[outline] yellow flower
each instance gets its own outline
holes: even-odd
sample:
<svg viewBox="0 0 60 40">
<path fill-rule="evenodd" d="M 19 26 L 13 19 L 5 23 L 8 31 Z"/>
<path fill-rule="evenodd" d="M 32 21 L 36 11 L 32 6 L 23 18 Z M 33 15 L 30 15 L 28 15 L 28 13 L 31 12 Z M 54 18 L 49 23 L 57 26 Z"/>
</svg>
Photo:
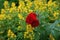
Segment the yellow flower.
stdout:
<svg viewBox="0 0 60 40">
<path fill-rule="evenodd" d="M 10 13 L 14 11 L 16 11 L 16 7 L 12 7 L 14 8 L 10 8 L 9 11 Z"/>
<path fill-rule="evenodd" d="M 34 36 L 33 32 L 29 33 L 31 32 L 24 32 L 24 38 L 30 38 L 30 40 L 33 40 Z M 31 35 L 31 33 L 32 33 L 32 34 Z"/>
<path fill-rule="evenodd" d="M 5 10 L 3 9 L 1 9 L 1 14 L 4 14 L 5 12 Z"/>
<path fill-rule="evenodd" d="M 31 38 L 29 39 L 33 40 L 34 35 L 33 30 L 33 29 L 30 24 L 26 26 L 26 32 L 24 32 L 24 38 Z"/>
<path fill-rule="evenodd" d="M 29 24 L 27 24 L 26 29 L 28 32 L 32 32 L 34 28 L 31 28 L 33 27 Z"/>
<path fill-rule="evenodd" d="M 54 5 L 53 3 L 54 7 L 57 7 L 57 5 L 54 1 Z"/>
<path fill-rule="evenodd" d="M 56 17 L 60 14 L 58 12 L 54 12 L 53 15 L 55 17 Z"/>
<path fill-rule="evenodd" d="M 24 0 L 28 2 L 31 0 Z"/>
<path fill-rule="evenodd" d="M 18 6 L 18 12 L 22 12 L 23 11 L 21 7 L 22 6 Z"/>
<path fill-rule="evenodd" d="M 11 13 L 13 10 L 13 8 L 10 8 L 9 12 Z"/>
<path fill-rule="evenodd" d="M 27 13 L 28 11 L 27 6 L 26 8 L 25 6 L 23 11 Z"/>
<path fill-rule="evenodd" d="M 38 10 L 40 8 L 37 6 L 35 6 L 34 10 Z"/>
<path fill-rule="evenodd" d="M 28 1 L 27 4 L 26 4 L 28 9 L 32 6 L 32 2 L 30 1 Z"/>
<path fill-rule="evenodd" d="M 13 30 L 9 29 L 8 31 L 8 35 L 7 33 L 8 37 L 12 37 L 13 38 L 17 36 L 11 31 Z"/>
<path fill-rule="evenodd" d="M 21 6 L 18 6 L 18 9 L 21 9 Z"/>
<path fill-rule="evenodd" d="M 39 9 L 44 12 L 46 8 L 46 6 L 42 7 L 39 8 Z"/>
<path fill-rule="evenodd" d="M 39 4 L 39 1 L 37 0 L 35 1 L 34 2 L 35 5 Z"/>
<path fill-rule="evenodd" d="M 52 8 L 50 7 L 48 9 L 52 14 Z"/>
<path fill-rule="evenodd" d="M 39 3 L 39 6 L 42 6 L 43 4 L 43 2 L 41 0 Z"/>
<path fill-rule="evenodd" d="M 30 32 L 24 32 L 24 38 L 28 38 L 27 37 L 29 33 Z"/>
<path fill-rule="evenodd" d="M 52 35 L 51 33 L 49 37 L 50 37 L 50 40 L 55 40 L 53 36 Z"/>
<path fill-rule="evenodd" d="M 24 1 L 19 1 L 19 6 L 24 7 L 25 6 Z"/>
<path fill-rule="evenodd" d="M 21 12 L 23 11 L 25 6 L 24 1 L 19 1 L 18 11 Z"/>
<path fill-rule="evenodd" d="M 34 11 L 29 9 L 28 11 L 29 11 L 29 13 Z"/>
<path fill-rule="evenodd" d="M 30 34 L 29 33 L 30 40 L 33 40 L 33 36 Z"/>
<path fill-rule="evenodd" d="M 24 17 L 20 14 L 18 14 L 19 19 L 24 20 Z"/>
<path fill-rule="evenodd" d="M 7 33 L 8 37 L 10 37 L 12 32 L 10 28 L 8 31 L 8 35 Z"/>
<path fill-rule="evenodd" d="M 0 20 L 6 19 L 5 14 L 0 14 Z"/>
<path fill-rule="evenodd" d="M 10 13 L 14 11 L 17 11 L 14 1 L 13 3 L 12 1 L 11 8 L 9 8 L 9 11 Z"/>
<path fill-rule="evenodd" d="M 20 26 L 18 26 L 17 30 L 19 30 L 23 27 Z"/>
<path fill-rule="evenodd" d="M 11 35 L 12 38 L 15 38 L 16 36 L 13 32 Z"/>
<path fill-rule="evenodd" d="M 5 17 L 11 20 L 13 18 L 9 15 L 8 15 Z"/>
<path fill-rule="evenodd" d="M 52 5 L 52 0 L 49 0 L 48 3 L 48 7 Z"/>
<path fill-rule="evenodd" d="M 9 6 L 8 5 L 8 1 L 5 1 L 4 4 L 4 8 L 8 8 Z"/>
<path fill-rule="evenodd" d="M 15 7 L 15 3 L 13 2 L 12 1 L 11 7 Z"/>
<path fill-rule="evenodd" d="M 56 13 L 52 14 L 55 16 L 53 17 L 56 17 Z"/>
<path fill-rule="evenodd" d="M 51 20 L 55 20 L 55 19 L 49 16 L 47 17 Z"/>
<path fill-rule="evenodd" d="M 47 0 L 43 0 L 43 3 L 46 3 Z"/>
</svg>

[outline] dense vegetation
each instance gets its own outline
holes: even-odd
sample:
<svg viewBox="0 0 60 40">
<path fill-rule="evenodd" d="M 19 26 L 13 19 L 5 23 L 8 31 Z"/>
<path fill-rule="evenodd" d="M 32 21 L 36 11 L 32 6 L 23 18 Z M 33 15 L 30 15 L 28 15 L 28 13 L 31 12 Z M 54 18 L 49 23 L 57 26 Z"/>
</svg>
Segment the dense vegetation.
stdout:
<svg viewBox="0 0 60 40">
<path fill-rule="evenodd" d="M 59 4 L 60 1 L 58 0 L 42 0 L 44 1 L 40 0 L 0 0 L 0 40 L 60 40 L 60 2 Z M 26 21 L 26 17 L 32 12 L 34 12 L 37 16 L 38 21 L 39 19 L 39 25 L 35 27 L 32 27 L 31 24 L 27 24 Z"/>
</svg>

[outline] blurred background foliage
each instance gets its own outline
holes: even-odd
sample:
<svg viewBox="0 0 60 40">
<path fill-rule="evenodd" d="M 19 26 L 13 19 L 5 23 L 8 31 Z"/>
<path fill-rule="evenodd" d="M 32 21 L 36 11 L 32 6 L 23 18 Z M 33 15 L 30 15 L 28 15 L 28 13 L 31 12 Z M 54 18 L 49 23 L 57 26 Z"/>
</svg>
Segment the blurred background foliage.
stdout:
<svg viewBox="0 0 60 40">
<path fill-rule="evenodd" d="M 15 2 L 17 7 L 18 5 L 18 0 L 6 0 L 9 1 L 10 6 L 12 2 Z M 4 7 L 3 6 L 4 1 L 7 1 L 5 0 L 0 0 L 0 9 Z M 60 5 L 60 0 L 52 0 L 55 1 Z M 48 2 L 50 0 L 42 0 Z M 34 0 L 32 0 L 32 1 L 33 1 Z"/>
</svg>

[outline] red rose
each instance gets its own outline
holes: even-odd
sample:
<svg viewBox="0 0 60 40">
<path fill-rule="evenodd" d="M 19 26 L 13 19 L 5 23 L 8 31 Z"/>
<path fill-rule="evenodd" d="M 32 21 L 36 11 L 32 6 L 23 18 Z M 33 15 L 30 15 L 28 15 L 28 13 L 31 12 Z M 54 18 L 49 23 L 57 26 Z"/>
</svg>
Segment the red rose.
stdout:
<svg viewBox="0 0 60 40">
<path fill-rule="evenodd" d="M 32 27 L 35 27 L 39 25 L 39 21 L 38 20 L 34 20 L 31 24 Z"/>
<path fill-rule="evenodd" d="M 38 21 L 36 16 L 38 16 L 33 12 L 31 12 L 26 18 L 26 23 L 31 24 L 32 27 L 35 27 L 39 25 L 39 21 Z"/>
</svg>

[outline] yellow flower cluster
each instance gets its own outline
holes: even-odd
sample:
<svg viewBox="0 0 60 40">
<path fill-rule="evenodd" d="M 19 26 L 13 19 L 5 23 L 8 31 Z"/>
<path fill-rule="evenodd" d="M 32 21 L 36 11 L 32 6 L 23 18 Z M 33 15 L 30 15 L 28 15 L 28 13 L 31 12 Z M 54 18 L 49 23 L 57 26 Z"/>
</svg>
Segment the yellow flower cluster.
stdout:
<svg viewBox="0 0 60 40">
<path fill-rule="evenodd" d="M 30 24 L 26 26 L 26 32 L 24 32 L 24 38 L 29 38 L 31 40 L 35 39 L 34 38 L 33 28 L 32 28 Z"/>
<path fill-rule="evenodd" d="M 18 31 L 22 29 L 22 26 L 18 26 L 17 29 Z"/>
<path fill-rule="evenodd" d="M 0 14 L 0 20 L 6 19 L 5 16 L 5 14 Z"/>
<path fill-rule="evenodd" d="M 16 7 L 14 2 L 12 2 L 11 7 L 9 7 L 8 2 L 9 1 L 5 1 L 4 4 L 4 8 L 6 8 L 1 10 L 1 14 L 4 14 L 7 9 L 10 13 L 15 11 L 19 12 L 18 16 L 19 18 L 24 20 L 24 19 L 20 13 L 25 12 L 27 13 L 32 12 L 38 10 L 40 11 L 38 12 L 42 12 L 46 10 L 48 6 L 48 10 L 53 14 L 51 15 L 55 14 L 51 12 L 53 12 L 52 9 L 58 7 L 59 6 L 55 3 L 57 2 L 52 2 L 52 0 L 49 0 L 48 3 L 43 3 L 47 1 L 41 1 L 43 0 L 38 1 L 40 0 L 35 0 L 32 2 L 28 0 L 22 1 L 23 0 L 19 0 L 19 5 L 20 6 Z M 33 7 L 33 9 L 30 8 Z M 26 1 L 26 5 L 25 3 Z M 53 5 L 53 8 L 52 7 Z M 56 9 L 56 11 L 57 11 L 57 10 Z"/>
<path fill-rule="evenodd" d="M 1 9 L 1 14 L 4 14 L 5 12 L 5 10 L 3 9 Z"/>
<path fill-rule="evenodd" d="M 7 36 L 13 38 L 17 37 L 16 36 L 12 31 L 13 30 L 9 29 L 8 32 Z"/>
<path fill-rule="evenodd" d="M 20 14 L 18 14 L 19 19 L 25 20 L 24 19 L 24 17 Z"/>
<path fill-rule="evenodd" d="M 11 6 L 10 10 L 9 8 L 10 13 L 17 10 L 14 2 L 12 2 Z"/>
<path fill-rule="evenodd" d="M 9 8 L 8 1 L 5 1 L 4 3 L 4 7 L 5 9 Z"/>
<path fill-rule="evenodd" d="M 49 37 L 50 37 L 50 40 L 55 40 L 53 36 L 52 35 L 51 33 Z"/>
</svg>

